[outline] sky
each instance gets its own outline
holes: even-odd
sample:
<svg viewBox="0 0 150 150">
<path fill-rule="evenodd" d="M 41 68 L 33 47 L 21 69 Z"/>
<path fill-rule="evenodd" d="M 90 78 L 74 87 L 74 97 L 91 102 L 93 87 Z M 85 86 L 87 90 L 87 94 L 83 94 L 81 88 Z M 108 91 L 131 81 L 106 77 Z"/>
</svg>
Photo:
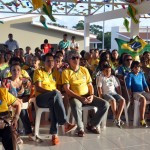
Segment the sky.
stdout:
<svg viewBox="0 0 150 150">
<path fill-rule="evenodd" d="M 84 17 L 80 17 L 74 16 L 72 20 L 72 16 L 65 16 L 63 17 L 64 19 L 62 20 L 62 16 L 56 16 L 58 23 L 68 26 L 70 29 L 73 25 L 74 27 L 80 20 L 84 20 Z M 105 21 L 105 32 L 109 32 L 111 31 L 111 27 L 118 26 L 123 26 L 123 23 L 124 19 L 122 18 L 118 19 L 116 19 Z M 147 27 L 148 25 L 150 28 L 150 18 L 144 19 L 146 18 L 141 18 L 140 21 L 140 26 L 142 26 L 143 28 L 143 26 Z M 100 22 L 96 22 L 92 24 L 96 24 L 102 26 L 103 26 L 103 22 L 101 20 Z"/>
<path fill-rule="evenodd" d="M 58 16 L 59 15 L 54 16 L 56 17 L 57 23 L 63 25 L 68 26 L 68 28 L 71 28 L 77 24 L 80 20 L 84 20 L 84 17 L 82 16 L 63 16 L 62 18 L 62 15 Z M 123 26 L 123 20 L 125 19 L 121 18 L 120 19 L 116 19 L 105 21 L 105 32 L 109 32 L 111 31 L 111 27 L 118 26 Z M 144 26 L 147 27 L 147 25 L 150 29 L 150 18 L 141 18 L 140 21 L 140 26 Z M 4 18 L 12 15 L 14 14 L 6 14 L 8 13 L 4 14 L 0 13 L 0 18 Z M 103 22 L 102 21 L 100 22 L 96 22 L 92 24 L 96 24 L 102 26 L 103 26 Z M 47 19 L 47 23 L 48 22 L 51 20 Z M 36 20 L 38 20 L 37 18 Z"/>
</svg>

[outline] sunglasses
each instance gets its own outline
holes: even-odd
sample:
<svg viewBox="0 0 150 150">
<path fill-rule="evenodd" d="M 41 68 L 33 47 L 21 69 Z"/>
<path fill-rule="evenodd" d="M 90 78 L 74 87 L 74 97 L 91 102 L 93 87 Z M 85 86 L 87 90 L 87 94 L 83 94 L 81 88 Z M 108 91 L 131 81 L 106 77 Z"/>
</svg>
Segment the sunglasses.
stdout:
<svg viewBox="0 0 150 150">
<path fill-rule="evenodd" d="M 79 57 L 80 56 L 72 56 L 71 59 L 73 60 L 77 59 L 78 61 Z"/>
<path fill-rule="evenodd" d="M 126 59 L 126 61 L 132 61 L 132 59 Z"/>
</svg>

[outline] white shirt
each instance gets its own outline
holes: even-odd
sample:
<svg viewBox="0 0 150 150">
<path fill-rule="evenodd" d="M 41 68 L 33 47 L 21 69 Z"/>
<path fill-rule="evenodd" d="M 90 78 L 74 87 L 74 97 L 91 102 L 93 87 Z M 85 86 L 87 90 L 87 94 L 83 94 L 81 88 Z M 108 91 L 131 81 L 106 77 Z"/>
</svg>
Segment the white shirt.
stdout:
<svg viewBox="0 0 150 150">
<path fill-rule="evenodd" d="M 71 48 L 73 49 L 77 47 L 79 48 L 79 43 L 75 42 L 73 42 L 75 43 L 71 42 L 70 47 Z"/>
<path fill-rule="evenodd" d="M 101 75 L 97 77 L 97 87 L 101 87 L 102 89 L 102 94 L 107 94 L 111 93 L 116 94 L 116 92 L 115 88 L 119 86 L 119 85 L 115 77 L 112 75 L 110 77 L 106 77 L 102 74 L 99 74 Z"/>
<path fill-rule="evenodd" d="M 8 40 L 4 43 L 9 47 L 7 48 L 11 51 L 13 51 L 18 48 L 19 48 L 19 46 L 17 42 L 18 41 L 12 40 L 13 41 Z"/>
</svg>

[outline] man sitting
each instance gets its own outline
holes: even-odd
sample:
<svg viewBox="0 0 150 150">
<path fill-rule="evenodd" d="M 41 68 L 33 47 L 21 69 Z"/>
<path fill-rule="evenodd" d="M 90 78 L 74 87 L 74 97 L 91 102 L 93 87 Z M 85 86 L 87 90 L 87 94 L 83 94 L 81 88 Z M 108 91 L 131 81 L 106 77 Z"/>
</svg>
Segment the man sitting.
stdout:
<svg viewBox="0 0 150 150">
<path fill-rule="evenodd" d="M 64 84 L 64 88 L 66 92 L 70 98 L 69 101 L 72 111 L 74 117 L 77 123 L 78 131 L 78 136 L 83 137 L 84 135 L 84 128 L 82 120 L 82 106 L 86 105 L 89 106 L 94 106 L 98 108 L 97 112 L 95 114 L 91 120 L 89 122 L 87 126 L 87 129 L 94 133 L 99 134 L 100 132 L 99 128 L 100 124 L 101 123 L 103 118 L 106 114 L 109 107 L 109 103 L 106 101 L 102 99 L 95 96 L 94 95 L 94 91 L 91 78 L 89 73 L 87 69 L 86 68 L 79 65 L 80 61 L 79 54 L 77 51 L 73 50 L 72 50 L 68 52 L 68 56 L 67 56 L 70 67 L 63 71 L 62 74 L 62 83 Z"/>
</svg>

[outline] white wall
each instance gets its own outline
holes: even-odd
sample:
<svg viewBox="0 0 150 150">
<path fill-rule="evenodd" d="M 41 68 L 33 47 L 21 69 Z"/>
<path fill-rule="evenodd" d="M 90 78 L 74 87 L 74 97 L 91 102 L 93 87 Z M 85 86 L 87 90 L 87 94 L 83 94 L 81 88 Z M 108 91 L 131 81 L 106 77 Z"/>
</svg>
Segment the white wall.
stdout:
<svg viewBox="0 0 150 150">
<path fill-rule="evenodd" d="M 50 29 L 46 29 L 42 27 L 39 27 L 32 25 L 31 26 L 32 18 L 24 18 L 26 19 L 21 19 L 13 21 L 5 22 L 3 23 L 5 24 L 0 24 L 0 32 L 1 34 L 0 39 L 0 43 L 4 43 L 7 39 L 8 41 L 8 34 L 11 33 L 14 35 L 14 39 L 18 41 L 20 47 L 24 49 L 25 49 L 26 46 L 30 46 L 32 49 L 33 52 L 36 47 L 41 47 L 39 46 L 43 43 L 44 39 L 48 39 L 49 43 L 54 44 L 58 44 L 60 40 L 62 40 L 64 32 L 62 32 Z M 80 46 L 80 50 L 83 50 L 84 48 L 84 37 L 75 35 L 76 36 L 76 40 L 79 44 Z M 68 40 L 70 40 L 72 35 L 72 34 L 68 34 Z"/>
<path fill-rule="evenodd" d="M 115 42 L 115 38 L 118 38 L 118 34 L 117 34 L 119 31 L 119 27 L 117 25 L 116 27 L 112 27 L 111 30 L 111 51 L 114 49 L 118 49 L 118 46 L 116 40 Z"/>
</svg>

